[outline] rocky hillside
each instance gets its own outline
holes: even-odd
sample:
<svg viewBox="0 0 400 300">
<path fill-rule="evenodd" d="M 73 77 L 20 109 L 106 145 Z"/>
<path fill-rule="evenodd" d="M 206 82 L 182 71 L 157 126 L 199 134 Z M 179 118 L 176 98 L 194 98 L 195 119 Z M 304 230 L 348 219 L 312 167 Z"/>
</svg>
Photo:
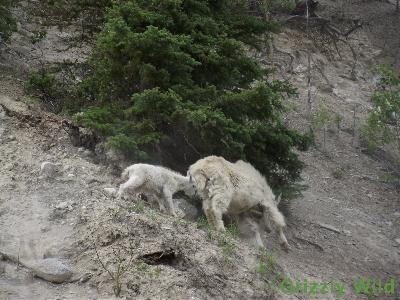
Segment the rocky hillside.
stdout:
<svg viewBox="0 0 400 300">
<path fill-rule="evenodd" d="M 374 299 L 365 292 L 363 296 L 354 289 L 352 279 L 362 277 L 389 282 L 394 279 L 394 292 L 385 296 L 382 290 L 376 299 L 399 299 L 400 223 L 399 174 L 391 148 L 373 156 L 366 153 L 360 141 L 360 130 L 370 106 L 370 98 L 377 82 L 372 66 L 384 61 L 399 63 L 399 39 L 395 29 L 399 27 L 400 17 L 395 15 L 393 3 L 377 1 L 348 1 L 342 2 L 321 0 L 317 12 L 323 23 L 310 24 L 310 32 L 306 32 L 304 19 L 280 16 L 288 21 L 259 59 L 268 66 L 276 68 L 276 78 L 290 79 L 298 88 L 299 96 L 288 100 L 293 110 L 286 115 L 287 125 L 304 131 L 325 111 L 324 125 L 317 128 L 316 146 L 304 153 L 299 154 L 306 165 L 302 177 L 307 189 L 287 209 L 287 236 L 292 249 L 287 253 L 280 250 L 276 233 L 265 234 L 266 250 L 258 250 L 244 228 L 239 236 L 234 227 L 225 235 L 217 234 L 202 221 L 198 205 L 177 197 L 179 216 L 175 218 L 161 213 L 151 199 L 141 198 L 134 202 L 116 202 L 111 192 L 121 181 L 115 167 L 119 162 L 115 154 L 73 146 L 63 117 L 45 111 L 37 100 L 25 92 L 24 74 L 43 63 L 52 64 L 68 59 L 83 61 L 91 45 L 70 42 L 80 33 L 72 26 L 66 28 L 46 27 L 47 36 L 39 43 L 33 45 L 28 32 L 44 29 L 39 21 L 27 18 L 28 2 L 23 2 L 16 10 L 20 31 L 14 34 L 9 45 L 0 49 L 0 232 L 0 299 L 92 299 L 113 297 L 116 289 L 121 288 L 120 296 L 129 299 L 310 299 L 314 293 L 321 299 Z M 311 107 L 315 119 L 309 118 L 307 72 L 309 54 L 311 65 Z M 304 281 L 320 283 L 317 290 L 289 288 L 297 283 L 304 287 Z M 329 283 L 325 294 L 322 283 Z M 344 36 L 353 27 L 351 34 Z"/>
</svg>

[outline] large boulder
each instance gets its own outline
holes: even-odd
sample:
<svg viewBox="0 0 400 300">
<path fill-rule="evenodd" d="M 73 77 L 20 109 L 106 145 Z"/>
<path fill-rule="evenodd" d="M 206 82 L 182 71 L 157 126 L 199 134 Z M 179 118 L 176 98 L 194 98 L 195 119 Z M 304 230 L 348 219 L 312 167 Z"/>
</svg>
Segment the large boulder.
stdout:
<svg viewBox="0 0 400 300">
<path fill-rule="evenodd" d="M 196 221 L 201 215 L 201 209 L 198 209 L 197 207 L 186 200 L 182 198 L 176 198 L 175 200 L 174 198 L 175 205 L 177 208 L 179 212 L 180 210 L 183 214 L 182 218 L 183 217 L 188 220 L 192 221 Z"/>
<path fill-rule="evenodd" d="M 55 283 L 62 283 L 68 281 L 72 277 L 73 273 L 71 269 L 57 258 L 46 258 L 33 263 L 29 266 L 32 271 L 34 275 L 47 281 Z"/>
</svg>

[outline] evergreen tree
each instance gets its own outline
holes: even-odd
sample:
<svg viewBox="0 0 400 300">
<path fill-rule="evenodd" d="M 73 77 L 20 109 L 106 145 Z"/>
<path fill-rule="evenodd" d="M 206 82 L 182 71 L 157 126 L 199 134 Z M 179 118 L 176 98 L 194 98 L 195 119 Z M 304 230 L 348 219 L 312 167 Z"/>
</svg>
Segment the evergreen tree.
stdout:
<svg viewBox="0 0 400 300">
<path fill-rule="evenodd" d="M 12 4 L 12 0 L 0 0 L 0 40 L 8 41 L 12 33 L 13 32 L 17 30 L 16 22 L 11 13 L 10 8 Z"/>
<path fill-rule="evenodd" d="M 118 148 L 136 159 L 155 161 L 183 170 L 197 159 L 210 154 L 221 155 L 230 160 L 244 159 L 252 163 L 263 172 L 274 186 L 281 186 L 293 183 L 299 176 L 302 165 L 293 151 L 293 146 L 304 149 L 308 141 L 306 137 L 285 127 L 280 117 L 286 109 L 282 101 L 285 94 L 294 94 L 295 90 L 286 82 L 267 80 L 267 71 L 249 55 L 249 49 L 260 49 L 269 32 L 277 26 L 247 14 L 247 1 L 201 0 L 131 0 L 119 2 L 108 12 L 104 26 L 98 37 L 91 61 L 91 75 L 83 82 L 86 110 L 77 116 L 79 122 L 96 130 L 108 139 L 108 145 Z"/>
</svg>

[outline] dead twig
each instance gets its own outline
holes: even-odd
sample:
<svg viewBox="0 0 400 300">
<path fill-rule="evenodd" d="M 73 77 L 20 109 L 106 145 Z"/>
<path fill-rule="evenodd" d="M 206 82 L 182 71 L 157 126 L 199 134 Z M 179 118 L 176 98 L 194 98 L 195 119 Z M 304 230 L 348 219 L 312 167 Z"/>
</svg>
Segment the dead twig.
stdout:
<svg viewBox="0 0 400 300">
<path fill-rule="evenodd" d="M 313 246 L 322 252 L 324 251 L 323 247 L 316 243 L 303 238 L 297 237 L 295 236 L 294 238 L 299 241 L 304 243 L 309 244 Z"/>
</svg>

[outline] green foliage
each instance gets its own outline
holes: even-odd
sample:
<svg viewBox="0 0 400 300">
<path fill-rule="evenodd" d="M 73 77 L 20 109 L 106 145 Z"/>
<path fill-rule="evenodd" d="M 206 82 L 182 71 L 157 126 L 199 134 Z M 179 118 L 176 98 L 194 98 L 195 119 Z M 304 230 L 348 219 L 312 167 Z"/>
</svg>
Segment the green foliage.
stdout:
<svg viewBox="0 0 400 300">
<path fill-rule="evenodd" d="M 144 211 L 145 205 L 143 200 L 138 200 L 138 201 L 129 207 L 128 209 L 130 212 L 141 213 Z"/>
<path fill-rule="evenodd" d="M 367 124 L 363 129 L 363 135 L 366 139 L 371 150 L 393 142 L 397 142 L 397 151 L 400 151 L 400 74 L 395 71 L 392 67 L 386 66 L 378 66 L 377 71 L 380 76 L 380 80 L 376 89 L 372 97 L 372 109 L 368 116 Z"/>
<path fill-rule="evenodd" d="M 339 114 L 335 114 L 334 119 L 333 117 L 333 121 L 336 126 L 339 131 L 340 129 L 340 127 L 344 118 Z"/>
<path fill-rule="evenodd" d="M 239 231 L 238 226 L 236 222 L 232 222 L 228 224 L 227 228 L 227 232 L 233 237 L 237 237 L 239 235 Z"/>
<path fill-rule="evenodd" d="M 52 67 L 43 67 L 36 71 L 32 71 L 28 74 L 26 84 L 27 91 L 37 98 L 39 98 L 48 109 L 56 113 L 76 113 L 82 106 L 82 94 L 77 84 L 84 75 L 85 63 L 81 63 L 76 61 L 64 60 L 64 61 L 53 65 Z M 38 43 L 46 36 L 46 32 L 42 31 L 35 31 L 31 37 L 33 43 Z"/>
<path fill-rule="evenodd" d="M 77 116 L 77 120 L 83 125 L 94 129 L 108 140 L 108 145 L 121 150 L 135 159 L 157 161 L 182 171 L 199 158 L 210 154 L 221 155 L 230 160 L 247 159 L 263 172 L 274 187 L 293 184 L 299 177 L 302 165 L 292 148 L 305 149 L 309 143 L 309 138 L 284 126 L 281 116 L 287 109 L 283 103 L 284 96 L 295 94 L 294 90 L 288 82 L 266 80 L 267 73 L 256 60 L 247 55 L 248 48 L 261 48 L 274 24 L 263 21 L 247 14 L 247 1 L 161 0 L 144 1 L 140 0 L 131 0 L 118 2 L 108 12 L 104 26 L 98 37 L 91 61 L 91 72 L 81 86 L 86 99 L 84 113 Z"/>
<path fill-rule="evenodd" d="M 271 272 L 275 270 L 276 266 L 276 260 L 272 252 L 271 252 L 266 249 L 261 249 L 260 252 L 259 262 L 257 266 L 257 273 L 258 273 L 262 276 L 264 276 Z"/>
<path fill-rule="evenodd" d="M 208 223 L 207 219 L 203 215 L 197 219 L 197 227 L 205 230 L 207 234 L 209 239 L 217 242 L 217 244 L 221 249 L 223 254 L 226 261 L 230 261 L 230 256 L 233 252 L 236 246 L 234 239 L 232 239 L 238 235 L 238 229 L 236 223 L 231 223 L 229 224 L 226 232 L 217 232 L 212 224 Z"/>
<path fill-rule="evenodd" d="M 45 31 L 36 31 L 36 30 L 32 32 L 31 40 L 32 44 L 34 44 L 38 43 L 42 40 L 47 36 L 47 32 Z"/>
<path fill-rule="evenodd" d="M 54 75 L 49 73 L 44 70 L 41 70 L 37 72 L 32 72 L 28 75 L 27 82 L 27 88 L 29 92 L 42 99 L 43 99 L 44 103 L 49 107 L 57 105 L 55 103 L 62 95 L 61 91 L 58 88 L 56 79 Z"/>
<path fill-rule="evenodd" d="M 294 0 L 261 0 L 262 4 L 261 7 L 264 12 L 273 11 L 280 11 L 289 12 L 293 11 L 296 7 L 296 1 Z"/>
<path fill-rule="evenodd" d="M 265 288 L 270 291 L 277 291 L 278 285 L 282 281 L 283 277 L 279 267 L 276 261 L 276 258 L 273 252 L 261 247 L 259 255 L 259 261 L 256 267 L 256 271 L 266 283 Z"/>
<path fill-rule="evenodd" d="M 311 124 L 314 132 L 318 132 L 319 131 L 331 121 L 332 121 L 332 117 L 328 110 L 324 107 L 322 107 L 318 109 L 313 115 Z M 334 119 L 335 122 L 338 122 L 336 121 L 338 120 Z"/>
<path fill-rule="evenodd" d="M 12 33 L 17 30 L 17 27 L 16 22 L 10 10 L 11 6 L 12 6 L 13 2 L 12 0 L 0 0 L 0 40 L 8 41 Z"/>
</svg>

